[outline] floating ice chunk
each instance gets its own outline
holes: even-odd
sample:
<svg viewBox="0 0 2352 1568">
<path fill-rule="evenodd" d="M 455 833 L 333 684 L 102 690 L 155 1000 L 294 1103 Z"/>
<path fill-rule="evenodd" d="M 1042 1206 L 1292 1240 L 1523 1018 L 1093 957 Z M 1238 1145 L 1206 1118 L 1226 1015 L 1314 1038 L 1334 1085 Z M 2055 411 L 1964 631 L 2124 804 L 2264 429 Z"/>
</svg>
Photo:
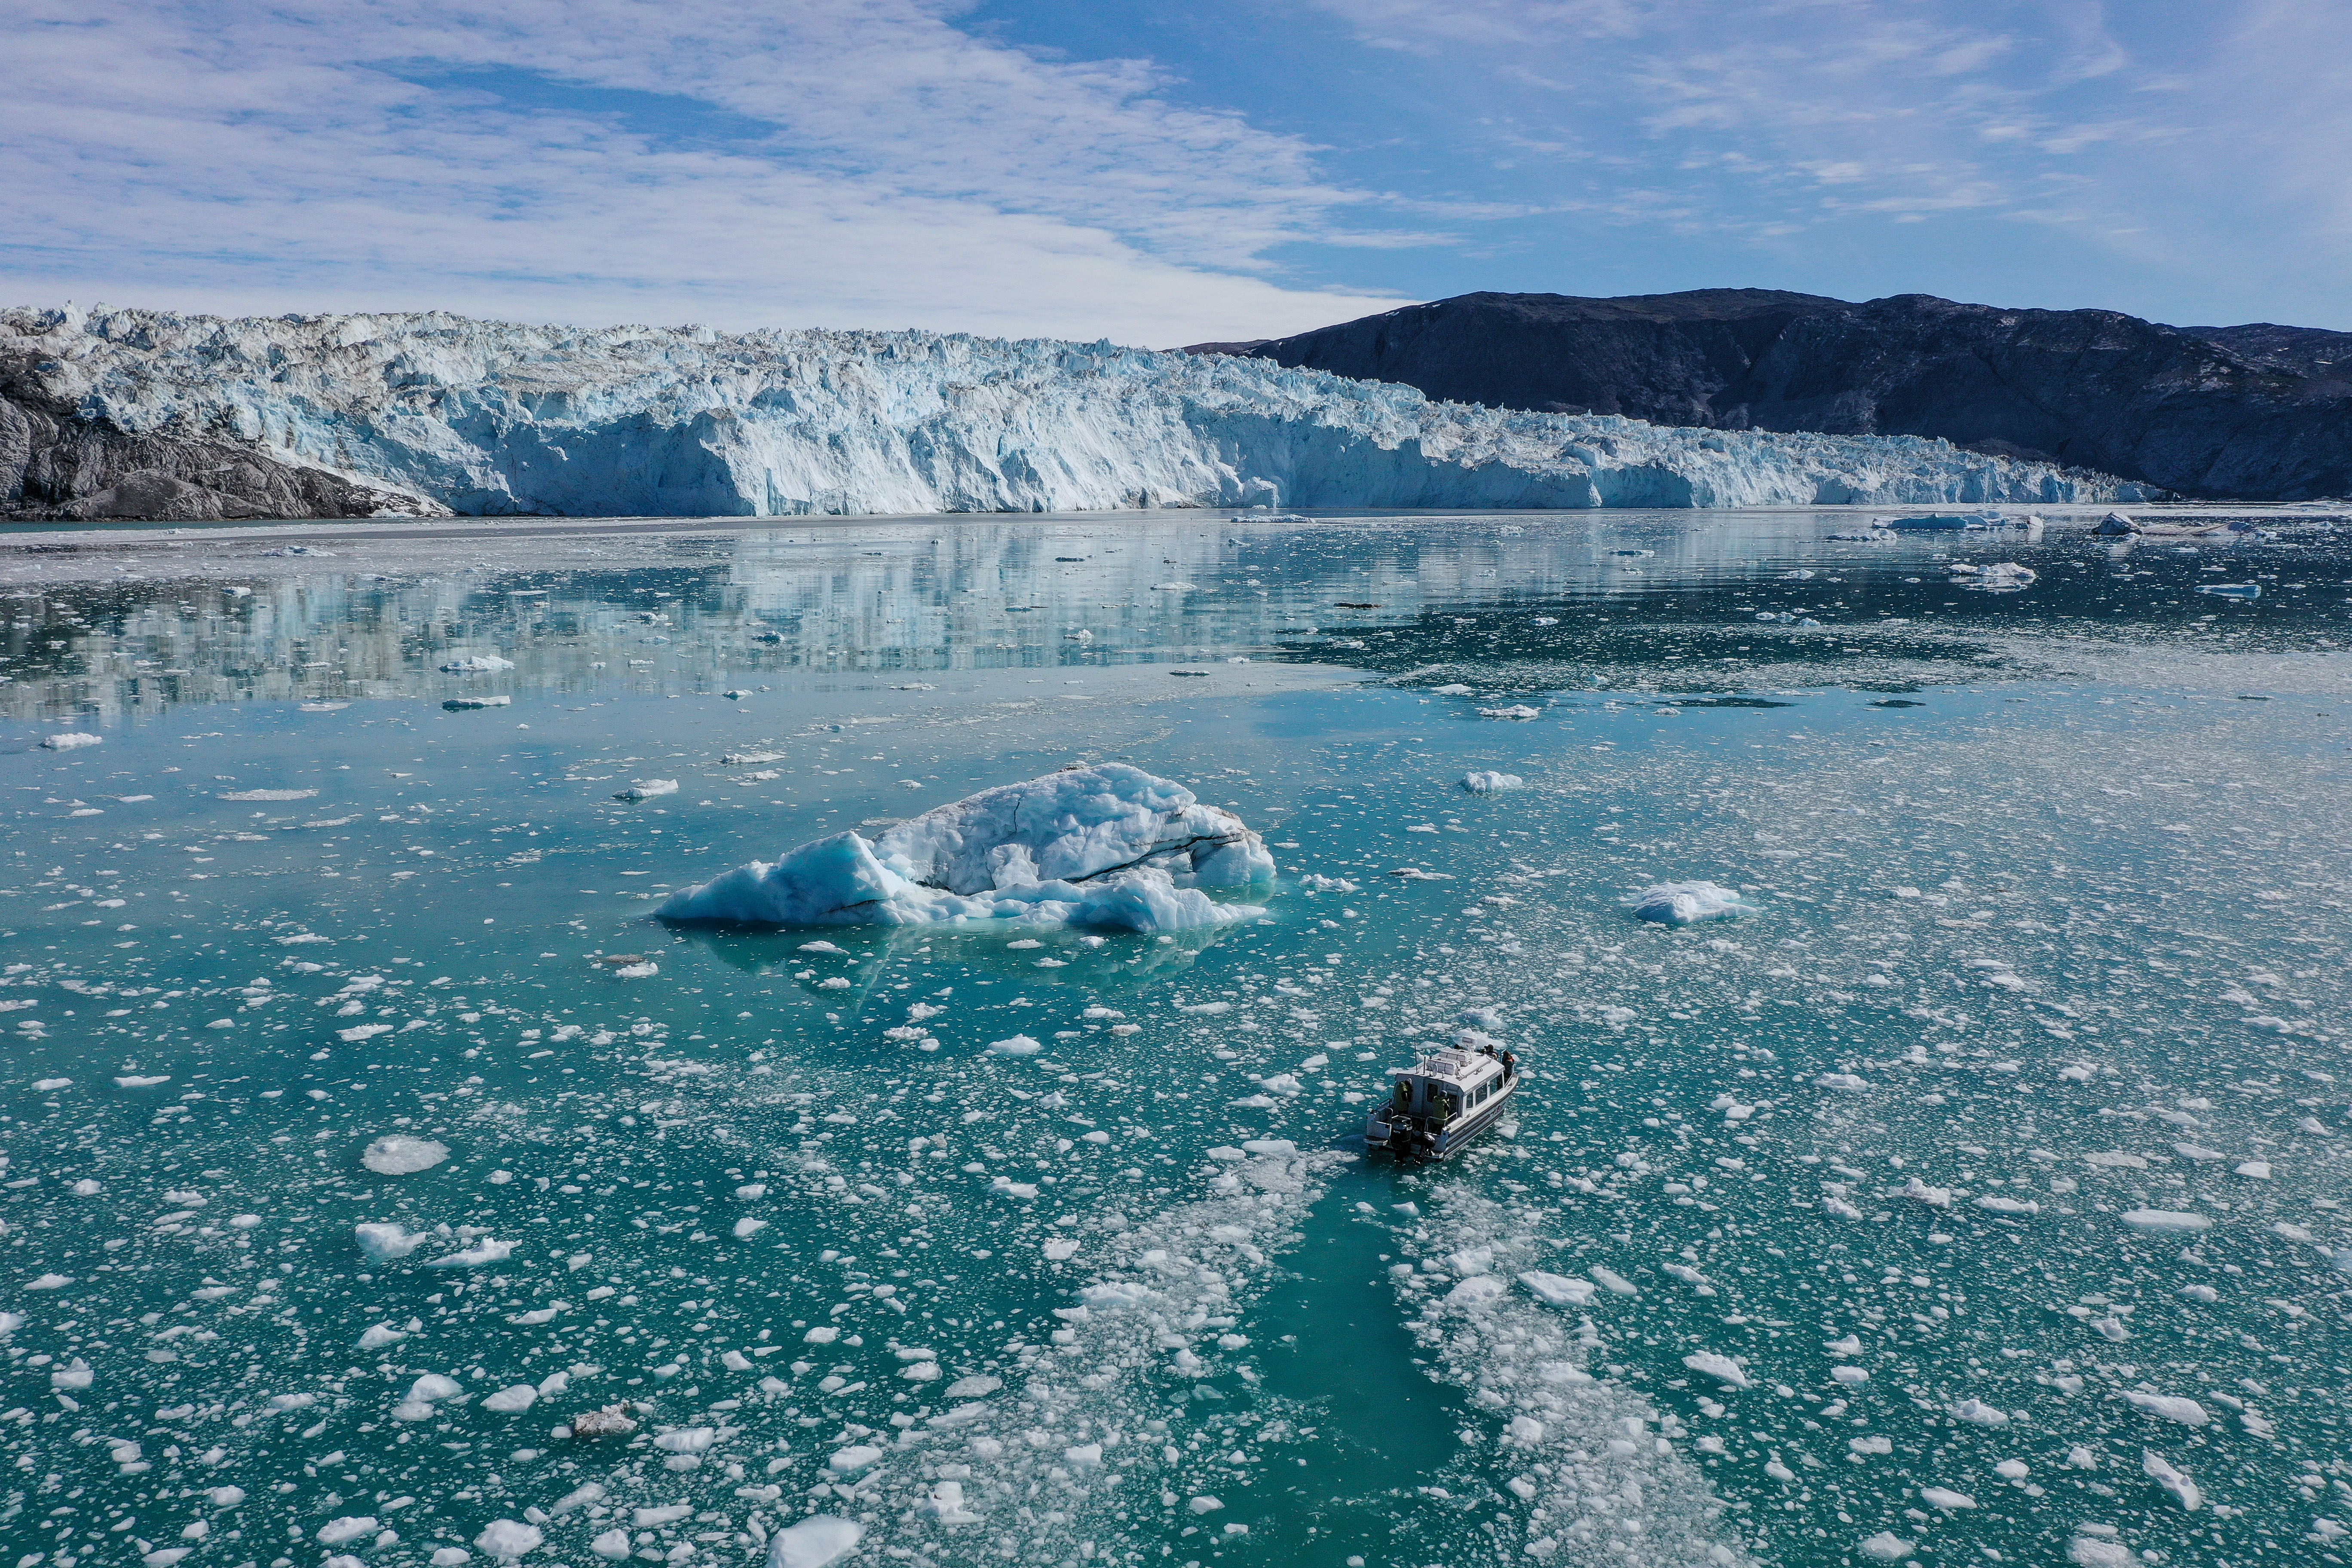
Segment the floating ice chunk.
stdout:
<svg viewBox="0 0 2352 1568">
<path fill-rule="evenodd" d="M 40 1092 L 53 1092 L 71 1086 L 72 1079 L 64 1078 L 52 1078 L 37 1080 L 33 1085 L 34 1089 Z"/>
<path fill-rule="evenodd" d="M 2125 1226 L 2137 1230 L 2154 1232 L 2197 1232 L 2210 1228 L 2212 1222 L 2208 1216 L 2191 1213 L 2147 1209 L 2135 1209 L 2124 1212 L 2120 1217 Z"/>
<path fill-rule="evenodd" d="M 1831 1368 L 1831 1375 L 1833 1381 L 1844 1386 L 1857 1386 L 1868 1381 L 1870 1374 L 1866 1369 L 1851 1365 L 1840 1365 Z"/>
<path fill-rule="evenodd" d="M 363 1166 L 381 1175 L 407 1175 L 431 1168 L 448 1159 L 449 1148 L 440 1142 L 389 1133 L 372 1142 L 361 1156 Z"/>
<path fill-rule="evenodd" d="M 2189 1142 L 2175 1142 L 2172 1146 L 2177 1153 L 2193 1162 L 2205 1163 L 2221 1161 L 2228 1158 L 2227 1153 Z"/>
<path fill-rule="evenodd" d="M 540 1398 L 537 1387 L 527 1384 L 519 1384 L 502 1389 L 484 1397 L 479 1405 L 483 1410 L 498 1414 L 518 1414 L 528 1410 Z"/>
<path fill-rule="evenodd" d="M 1540 710 L 1522 704 L 1475 710 L 1480 716 L 1494 719 L 1525 721 L 1540 718 Z"/>
<path fill-rule="evenodd" d="M 1188 789 L 1125 764 L 1109 763 L 990 790 L 890 826 L 870 841 L 853 831 L 803 845 L 772 864 L 755 862 L 672 897 L 657 911 L 666 920 L 778 925 L 845 923 L 913 924 L 991 919 L 1157 931 L 1220 924 L 1262 911 L 1212 902 L 1200 888 L 1242 886 L 1271 876 L 1276 868 L 1259 837 L 1229 812 L 1198 803 Z"/>
<path fill-rule="evenodd" d="M 1708 881 L 1654 885 L 1629 897 L 1625 901 L 1636 919 L 1682 927 L 1701 921 L 1759 913 L 1758 907 L 1746 901 L 1738 892 Z"/>
<path fill-rule="evenodd" d="M 1851 1091 L 1866 1090 L 1870 1086 L 1865 1080 L 1855 1075 L 1840 1072 L 1829 1072 L 1819 1075 L 1814 1080 L 1815 1087 Z"/>
<path fill-rule="evenodd" d="M 2038 574 L 2015 563 L 2001 563 L 1979 565 L 1954 562 L 1948 568 L 1954 581 L 1965 586 L 1988 590 L 2019 589 L 2030 585 L 2037 580 Z"/>
<path fill-rule="evenodd" d="M 1929 1486 L 1921 1488 L 1919 1493 L 1921 1500 L 1937 1509 L 1944 1510 L 1971 1510 L 1979 1506 L 1971 1496 L 1943 1488 Z"/>
<path fill-rule="evenodd" d="M 1860 1355 L 1863 1347 L 1858 1336 L 1849 1334 L 1840 1339 L 1825 1342 L 1824 1347 L 1831 1354 L 1846 1357 Z"/>
<path fill-rule="evenodd" d="M 102 736 L 85 732 L 67 731 L 47 736 L 39 743 L 43 748 L 57 751 L 67 751 L 102 743 Z"/>
<path fill-rule="evenodd" d="M 950 1384 L 944 1392 L 946 1397 L 961 1400 L 976 1399 L 995 1392 L 1003 1386 L 1002 1379 L 987 1374 L 971 1374 L 959 1379 Z"/>
<path fill-rule="evenodd" d="M 1698 1352 L 1683 1357 L 1683 1363 L 1688 1370 L 1716 1379 L 1727 1388 L 1744 1389 L 1753 1386 L 1752 1380 L 1735 1360 L 1712 1352 Z"/>
<path fill-rule="evenodd" d="M 90 1387 L 94 1380 L 94 1372 L 83 1358 L 77 1356 L 68 1364 L 53 1371 L 50 1374 L 50 1381 L 53 1391 L 76 1392 Z"/>
<path fill-rule="evenodd" d="M 716 1429 L 709 1426 L 695 1426 L 661 1432 L 654 1439 L 654 1447 L 667 1453 L 687 1455 L 699 1455 L 709 1450 L 716 1439 Z"/>
<path fill-rule="evenodd" d="M 1509 1287 L 1492 1274 L 1475 1274 L 1446 1292 L 1446 1305 L 1466 1311 L 1474 1311 L 1481 1307 L 1491 1307 Z"/>
<path fill-rule="evenodd" d="M 942 1524 L 951 1525 L 977 1522 L 982 1517 L 966 1510 L 961 1482 L 944 1479 L 934 1483 L 930 1492 L 918 1510 Z"/>
<path fill-rule="evenodd" d="M 2260 583 L 2249 583 L 2240 584 L 2214 584 L 2199 585 L 2198 592 L 2218 596 L 2246 599 L 2259 598 L 2263 591 Z"/>
<path fill-rule="evenodd" d="M 1496 771 L 1473 771 L 1466 773 L 1460 782 L 1463 789 L 1474 794 L 1487 795 L 1515 791 L 1525 788 L 1525 781 L 1521 776 Z"/>
<path fill-rule="evenodd" d="M 689 1516 L 695 1510 L 692 1504 L 674 1504 L 634 1508 L 632 1511 L 632 1525 L 638 1530 L 656 1529 L 674 1523 Z"/>
<path fill-rule="evenodd" d="M 542 1531 L 534 1525 L 518 1521 L 502 1519 L 491 1521 L 474 1541 L 475 1547 L 501 1562 L 511 1562 L 538 1548 L 544 1541 Z"/>
<path fill-rule="evenodd" d="M 114 1079 L 117 1087 L 127 1089 L 141 1089 L 158 1086 L 171 1081 L 170 1076 L 126 1076 Z"/>
<path fill-rule="evenodd" d="M 380 1527 L 374 1516 L 345 1516 L 331 1520 L 317 1530 L 315 1539 L 320 1544 L 331 1547 L 343 1544 L 364 1536 L 372 1536 Z"/>
<path fill-rule="evenodd" d="M 1589 1303 L 1596 1288 L 1592 1282 L 1575 1277 L 1567 1277 L 1542 1271 L 1525 1271 L 1517 1276 L 1518 1280 L 1533 1294 L 1549 1305 L 1583 1307 Z"/>
<path fill-rule="evenodd" d="M 233 802 L 285 802 L 305 799 L 317 795 L 320 792 L 314 788 L 297 789 L 257 789 L 220 794 L 219 798 Z"/>
<path fill-rule="evenodd" d="M 622 791 L 614 793 L 613 798 L 630 803 L 677 794 L 680 786 L 677 780 L 647 779 L 635 782 Z"/>
<path fill-rule="evenodd" d="M 2011 1215 L 2037 1215 L 2041 1206 L 2036 1201 L 2020 1200 L 1994 1194 L 1979 1195 L 1973 1200 L 1974 1206 L 1994 1213 Z"/>
<path fill-rule="evenodd" d="M 375 1263 L 391 1262 L 407 1257 L 430 1237 L 430 1233 L 405 1233 L 399 1224 L 392 1222 L 363 1222 L 353 1226 L 355 1242 L 363 1254 Z"/>
<path fill-rule="evenodd" d="M 358 1349 L 370 1352 L 381 1349 L 408 1337 L 408 1331 L 392 1327 L 389 1323 L 376 1323 L 364 1331 L 358 1342 Z"/>
<path fill-rule="evenodd" d="M 1950 1189 L 1930 1186 L 1915 1175 L 1909 1179 L 1897 1194 L 1931 1207 L 1946 1208 L 1950 1205 L 1952 1195 Z"/>
<path fill-rule="evenodd" d="M 2174 1498 L 2185 1511 L 2194 1511 L 2201 1506 L 2202 1495 L 2196 1484 L 2152 1449 L 2143 1449 L 2143 1470 L 2146 1475 Z"/>
<path fill-rule="evenodd" d="M 464 1268 L 501 1261 L 512 1254 L 515 1244 L 499 1241 L 485 1236 L 476 1246 L 430 1261 L 425 1266 L 430 1268 Z"/>
<path fill-rule="evenodd" d="M 2137 1390 L 2126 1390 L 2122 1395 L 2126 1402 L 2146 1413 L 2158 1418 L 2194 1427 L 2207 1425 L 2210 1419 L 2209 1413 L 2196 1400 L 2181 1396 L 2170 1396 Z"/>
<path fill-rule="evenodd" d="M 1627 1279 L 1603 1266 L 1592 1265 L 1588 1268 L 1588 1272 L 1595 1281 L 1613 1294 L 1630 1297 L 1639 1295 L 1639 1288 Z"/>
<path fill-rule="evenodd" d="M 881 1447 L 866 1445 L 853 1445 L 835 1452 L 827 1461 L 828 1468 L 836 1475 L 846 1476 L 856 1475 L 870 1467 L 884 1456 Z"/>
<path fill-rule="evenodd" d="M 2272 1166 L 2265 1161 L 2249 1161 L 2236 1165 L 2233 1173 L 2242 1177 L 2266 1181 L 2272 1179 Z"/>
<path fill-rule="evenodd" d="M 25 1289 L 30 1290 L 52 1290 L 61 1289 L 75 1282 L 72 1278 L 51 1272 L 45 1272 L 26 1284 Z"/>
<path fill-rule="evenodd" d="M 1042 1049 L 1042 1044 L 1027 1035 L 1016 1035 L 1008 1038 L 992 1043 L 984 1048 L 988 1054 L 1009 1056 L 1022 1056 L 1038 1054 Z"/>
<path fill-rule="evenodd" d="M 1473 694 L 1474 689 L 1471 686 L 1456 682 L 1445 684 L 1430 689 L 1432 695 L 1442 696 L 1468 696 Z"/>
<path fill-rule="evenodd" d="M 1866 1556 L 1877 1562 L 1893 1563 L 1913 1556 L 1915 1550 L 1914 1543 L 1896 1536 L 1890 1531 L 1882 1531 L 1858 1542 L 1858 1549 Z"/>
<path fill-rule="evenodd" d="M 512 661 L 495 655 L 473 655 L 446 663 L 438 668 L 445 673 L 488 673 L 515 668 Z"/>
<path fill-rule="evenodd" d="M 732 1228 L 732 1234 L 737 1240 L 749 1239 L 761 1230 L 768 1227 L 770 1221 L 753 1216 L 744 1216 L 737 1220 Z"/>
<path fill-rule="evenodd" d="M 1973 1425 L 1989 1427 L 1999 1427 L 2008 1425 L 2011 1416 L 2006 1412 L 1972 1397 L 1950 1406 L 1950 1414 L 1959 1420 Z"/>
<path fill-rule="evenodd" d="M 2131 1550 L 2118 1542 L 2090 1534 L 2077 1533 L 2068 1542 L 2068 1561 L 2077 1568 L 2137 1568 L 2139 1561 Z"/>
<path fill-rule="evenodd" d="M 1044 1256 L 1050 1261 L 1063 1261 L 1076 1255 L 1081 1245 L 1077 1240 L 1070 1238 L 1052 1238 L 1043 1244 Z"/>
<path fill-rule="evenodd" d="M 2178 1293 L 2186 1298 L 2210 1305 L 2219 1300 L 2218 1293 L 2212 1286 L 2198 1283 L 2191 1283 L 2180 1287 Z"/>
<path fill-rule="evenodd" d="M 1223 1505 L 1222 1500 L 1213 1496 L 1193 1496 L 1187 1504 L 1188 1510 L 1196 1515 L 1202 1515 L 1223 1509 Z"/>
<path fill-rule="evenodd" d="M 836 1325 L 820 1325 L 809 1329 L 803 1336 L 804 1343 L 829 1343 L 838 1339 L 840 1331 Z"/>
<path fill-rule="evenodd" d="M 1821 1206 L 1823 1212 L 1834 1217 L 1846 1220 L 1858 1220 L 1864 1217 L 1861 1210 L 1844 1200 L 1834 1195 L 1826 1195 L 1821 1201 Z"/>
</svg>

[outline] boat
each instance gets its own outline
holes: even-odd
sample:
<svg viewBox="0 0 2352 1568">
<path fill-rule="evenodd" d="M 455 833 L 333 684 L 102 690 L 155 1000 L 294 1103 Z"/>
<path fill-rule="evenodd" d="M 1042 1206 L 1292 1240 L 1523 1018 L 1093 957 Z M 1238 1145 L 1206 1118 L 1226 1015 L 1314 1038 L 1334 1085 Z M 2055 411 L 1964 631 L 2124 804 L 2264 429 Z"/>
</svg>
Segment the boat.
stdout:
<svg viewBox="0 0 2352 1568">
<path fill-rule="evenodd" d="M 1423 1053 L 1412 1068 L 1397 1070 L 1391 1097 L 1367 1119 L 1366 1138 L 1370 1148 L 1387 1151 L 1402 1161 L 1444 1158 L 1463 1149 L 1496 1125 L 1522 1081 L 1515 1063 L 1489 1048 L 1476 1049 L 1456 1046 Z"/>
</svg>

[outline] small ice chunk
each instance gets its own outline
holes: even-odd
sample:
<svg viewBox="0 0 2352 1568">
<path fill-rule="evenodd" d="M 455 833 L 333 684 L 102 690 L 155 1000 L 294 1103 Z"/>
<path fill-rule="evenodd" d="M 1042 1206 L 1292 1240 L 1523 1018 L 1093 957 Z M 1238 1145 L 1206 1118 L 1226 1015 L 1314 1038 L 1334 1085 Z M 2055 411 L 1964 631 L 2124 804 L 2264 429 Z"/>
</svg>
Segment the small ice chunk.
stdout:
<svg viewBox="0 0 2352 1568">
<path fill-rule="evenodd" d="M 515 668 L 512 661 L 495 655 L 473 655 L 451 661 L 439 667 L 443 673 L 488 673 Z"/>
<path fill-rule="evenodd" d="M 1814 1080 L 1815 1087 L 1851 1091 L 1866 1090 L 1870 1086 L 1865 1080 L 1853 1074 L 1839 1072 L 1829 1072 L 1819 1075 Z"/>
<path fill-rule="evenodd" d="M 1912 1556 L 1915 1551 L 1915 1543 L 1896 1536 L 1890 1531 L 1882 1531 L 1858 1542 L 1858 1549 L 1866 1556 L 1877 1562 L 1891 1563 L 1900 1562 Z"/>
<path fill-rule="evenodd" d="M 2206 1426 L 2211 1418 L 2203 1406 L 2194 1399 L 2182 1396 L 2164 1395 L 2139 1390 L 2126 1390 L 2122 1394 L 2125 1400 L 2145 1413 L 2158 1418 L 2194 1427 Z"/>
<path fill-rule="evenodd" d="M 1995 1194 L 1984 1194 L 1973 1199 L 1974 1206 L 1994 1213 L 2011 1215 L 2036 1215 L 2040 1211 L 2040 1205 L 2035 1201 L 2015 1199 Z"/>
<path fill-rule="evenodd" d="M 1589 1304 L 1596 1286 L 1583 1279 L 1532 1270 L 1520 1273 L 1517 1279 L 1536 1296 L 1549 1305 L 1581 1307 Z"/>
<path fill-rule="evenodd" d="M 1937 1509 L 1944 1510 L 1972 1510 L 1978 1506 L 1976 1500 L 1969 1495 L 1940 1487 L 1928 1486 L 1921 1488 L 1919 1493 L 1921 1500 Z"/>
<path fill-rule="evenodd" d="M 2201 1506 L 2202 1495 L 2196 1484 L 2152 1449 L 2143 1449 L 2143 1470 L 2146 1475 L 2174 1498 L 2185 1511 L 2194 1511 Z"/>
<path fill-rule="evenodd" d="M 1591 1265 L 1587 1270 L 1593 1279 L 1613 1294 L 1629 1297 L 1640 1294 L 1639 1288 L 1627 1279 L 1604 1266 Z"/>
<path fill-rule="evenodd" d="M 2242 1177 L 2266 1181 L 2272 1179 L 2272 1166 L 2265 1161 L 2248 1161 L 2234 1166 L 2234 1173 Z"/>
<path fill-rule="evenodd" d="M 827 1461 L 828 1468 L 835 1474 L 846 1477 L 856 1475 L 867 1468 L 884 1456 L 881 1447 L 866 1445 L 852 1445 L 835 1452 Z"/>
<path fill-rule="evenodd" d="M 2209 1217 L 2191 1213 L 2149 1209 L 2127 1210 L 2120 1215 L 2123 1223 L 2133 1229 L 2152 1232 L 2197 1232 L 2210 1228 L 2212 1222 Z"/>
<path fill-rule="evenodd" d="M 515 1244 L 499 1241 L 485 1236 L 476 1246 L 430 1261 L 425 1268 L 465 1268 L 502 1261 L 512 1254 Z"/>
<path fill-rule="evenodd" d="M 415 1173 L 433 1167 L 446 1160 L 450 1151 L 446 1145 L 435 1141 L 389 1133 L 372 1142 L 362 1155 L 362 1163 L 369 1170 L 381 1175 L 404 1175 Z"/>
<path fill-rule="evenodd" d="M 1636 920 L 1683 926 L 1702 921 L 1759 913 L 1758 907 L 1746 901 L 1738 891 L 1704 880 L 1654 885 L 1629 897 L 1626 902 Z"/>
<path fill-rule="evenodd" d="M 1727 1388 L 1745 1389 L 1753 1386 L 1752 1380 L 1736 1361 L 1716 1352 L 1697 1352 L 1682 1358 L 1685 1367 L 1694 1372 L 1715 1379 Z"/>
<path fill-rule="evenodd" d="M 988 1374 L 974 1374 L 961 1378 L 950 1384 L 945 1391 L 945 1397 L 961 1400 L 976 1399 L 995 1392 L 1003 1386 L 1001 1379 Z"/>
<path fill-rule="evenodd" d="M 341 1545 L 365 1536 L 373 1536 L 380 1526 L 375 1516 L 344 1516 L 331 1520 L 318 1529 L 314 1537 L 320 1544 L 331 1547 Z"/>
<path fill-rule="evenodd" d="M 1525 781 L 1521 776 L 1497 771 L 1473 771 L 1466 773 L 1460 782 L 1463 789 L 1473 794 L 1490 795 L 1519 790 L 1525 787 Z"/>
<path fill-rule="evenodd" d="M 102 736 L 85 732 L 67 731 L 47 736 L 39 743 L 43 748 L 57 751 L 67 751 L 102 743 Z"/>
<path fill-rule="evenodd" d="M 1515 704 L 1507 706 L 1477 709 L 1478 716 L 1494 719 L 1521 721 L 1535 720 L 1541 716 L 1540 710 L 1523 704 Z"/>
<path fill-rule="evenodd" d="M 485 1397 L 480 1403 L 480 1409 L 498 1414 L 518 1414 L 527 1410 L 540 1398 L 536 1386 L 527 1384 L 519 1384 L 499 1390 Z"/>
<path fill-rule="evenodd" d="M 364 1222 L 354 1226 L 354 1238 L 361 1251 L 372 1261 L 379 1263 L 392 1262 L 406 1257 L 430 1237 L 430 1232 L 406 1233 L 399 1224 L 393 1222 Z"/>
<path fill-rule="evenodd" d="M 677 794 L 680 786 L 677 780 L 646 779 L 635 782 L 622 791 L 614 793 L 613 798 L 630 803 Z"/>
<path fill-rule="evenodd" d="M 1452 1289 L 1444 1299 L 1444 1305 L 1462 1310 L 1475 1310 L 1490 1306 L 1506 1292 L 1507 1287 L 1503 1281 L 1490 1275 L 1481 1275 L 1463 1279 Z"/>
<path fill-rule="evenodd" d="M 1042 1050 L 1042 1044 L 1031 1037 L 1017 1034 L 1008 1038 L 991 1043 L 984 1048 L 988 1054 L 1009 1056 L 1022 1056 L 1036 1054 Z"/>
<path fill-rule="evenodd" d="M 502 1519 L 490 1522 L 474 1541 L 475 1547 L 501 1562 L 511 1562 L 538 1548 L 544 1541 L 542 1531 L 535 1526 L 520 1521 Z"/>
<path fill-rule="evenodd" d="M 1863 1347 L 1858 1336 L 1849 1334 L 1838 1340 L 1825 1342 L 1824 1348 L 1832 1354 L 1843 1357 L 1853 1357 L 1860 1354 Z"/>
<path fill-rule="evenodd" d="M 1969 1424 L 1988 1427 L 1999 1427 L 2009 1424 L 2011 1417 L 2007 1412 L 1975 1398 L 1971 1397 L 1950 1406 L 1950 1414 L 1956 1418 Z"/>
<path fill-rule="evenodd" d="M 1857 1386 L 1868 1381 L 1870 1374 L 1866 1369 L 1852 1365 L 1838 1365 L 1831 1368 L 1831 1375 L 1833 1381 L 1843 1386 Z"/>
</svg>

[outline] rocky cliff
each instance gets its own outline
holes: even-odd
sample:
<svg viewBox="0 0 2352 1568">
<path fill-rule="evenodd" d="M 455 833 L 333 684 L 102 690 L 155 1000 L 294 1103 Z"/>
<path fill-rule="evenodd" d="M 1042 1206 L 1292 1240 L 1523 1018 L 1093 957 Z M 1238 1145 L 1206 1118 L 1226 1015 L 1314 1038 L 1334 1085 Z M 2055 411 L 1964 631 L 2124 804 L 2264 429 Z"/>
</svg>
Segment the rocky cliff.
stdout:
<svg viewBox="0 0 2352 1568">
<path fill-rule="evenodd" d="M 1664 424 L 1716 428 L 1937 436 L 1970 449 L 2097 469 L 2196 497 L 2293 500 L 2352 494 L 2352 334 L 2285 327 L 2172 328 L 2109 310 L 2008 310 L 1910 294 L 1861 303 L 1773 290 L 1720 289 L 1612 299 L 1478 292 L 1254 345 L 1201 345 L 1346 375 L 1401 382 L 1437 397 L 1504 407 L 1620 414 Z"/>
</svg>

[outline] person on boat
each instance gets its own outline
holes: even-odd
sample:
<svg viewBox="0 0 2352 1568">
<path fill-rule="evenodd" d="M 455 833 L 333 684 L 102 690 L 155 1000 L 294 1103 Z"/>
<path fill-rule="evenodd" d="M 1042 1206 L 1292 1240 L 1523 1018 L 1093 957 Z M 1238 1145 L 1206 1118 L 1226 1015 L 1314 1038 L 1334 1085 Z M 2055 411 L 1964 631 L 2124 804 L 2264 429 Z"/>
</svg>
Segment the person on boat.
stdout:
<svg viewBox="0 0 2352 1568">
<path fill-rule="evenodd" d="M 1502 1064 L 1504 1078 L 1507 1082 L 1515 1079 L 1517 1070 L 1517 1058 L 1513 1053 L 1507 1049 L 1501 1053 L 1500 1060 Z"/>
</svg>

